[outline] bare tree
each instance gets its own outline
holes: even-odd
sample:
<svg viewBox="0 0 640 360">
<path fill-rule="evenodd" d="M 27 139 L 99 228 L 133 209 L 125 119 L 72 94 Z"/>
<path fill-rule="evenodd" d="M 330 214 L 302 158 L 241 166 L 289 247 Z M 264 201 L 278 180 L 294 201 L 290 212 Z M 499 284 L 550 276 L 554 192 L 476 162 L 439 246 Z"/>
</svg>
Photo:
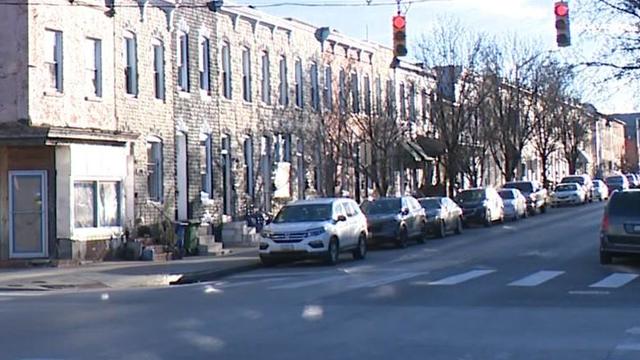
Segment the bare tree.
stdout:
<svg viewBox="0 0 640 360">
<path fill-rule="evenodd" d="M 545 187 L 549 185 L 549 168 L 551 156 L 561 149 L 561 128 L 568 114 L 569 107 L 567 103 L 569 96 L 569 90 L 573 77 L 570 67 L 562 65 L 554 60 L 549 59 L 535 70 L 535 79 L 538 91 L 532 93 L 532 100 L 537 104 L 533 107 L 532 144 L 541 162 L 543 183 Z"/>
<path fill-rule="evenodd" d="M 539 84 L 535 80 L 535 69 L 540 65 L 542 52 L 538 51 L 536 47 L 526 42 L 513 37 L 505 46 L 496 45 L 487 53 L 488 61 L 484 74 L 486 83 L 490 84 L 490 94 L 485 108 L 488 112 L 488 123 L 491 128 L 488 132 L 491 136 L 489 146 L 494 160 L 506 181 L 513 180 L 522 158 L 522 151 L 530 140 L 533 132 L 532 121 L 533 110 L 536 105 L 532 99 L 531 94 L 537 92 Z"/>
<path fill-rule="evenodd" d="M 570 173 L 572 174 L 576 173 L 578 160 L 585 141 L 589 138 L 590 133 L 589 128 L 589 116 L 584 109 L 573 106 L 567 111 L 565 119 L 560 124 L 560 139 L 563 154 L 568 163 Z"/>
<path fill-rule="evenodd" d="M 431 98 L 430 114 L 432 122 L 445 148 L 445 153 L 441 158 L 444 166 L 449 195 L 453 195 L 457 180 L 464 167 L 465 146 L 462 142 L 461 135 L 468 127 L 481 101 L 478 95 L 476 84 L 477 77 L 475 72 L 482 67 L 482 56 L 484 52 L 486 35 L 478 34 L 473 34 L 462 26 L 458 20 L 444 18 L 431 32 L 423 35 L 418 47 L 418 56 L 425 66 L 435 69 L 435 74 L 437 78 L 437 88 Z"/>
</svg>

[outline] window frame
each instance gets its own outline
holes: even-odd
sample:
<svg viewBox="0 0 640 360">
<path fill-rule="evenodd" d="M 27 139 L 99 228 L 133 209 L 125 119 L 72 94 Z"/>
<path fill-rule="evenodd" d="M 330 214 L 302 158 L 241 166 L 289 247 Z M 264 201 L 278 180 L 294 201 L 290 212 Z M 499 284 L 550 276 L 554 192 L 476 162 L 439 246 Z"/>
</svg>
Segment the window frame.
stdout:
<svg viewBox="0 0 640 360">
<path fill-rule="evenodd" d="M 164 201 L 164 183 L 163 185 L 164 175 L 163 161 L 164 159 L 164 145 L 162 139 L 153 137 L 147 139 L 147 194 L 149 201 L 161 203 Z M 158 187 L 152 193 L 150 184 L 151 175 L 148 170 L 150 165 L 154 166 L 155 185 Z M 149 151 L 154 155 L 154 159 L 149 158 Z M 158 146 L 154 152 L 153 148 L 154 146 Z M 154 160 L 152 164 L 152 160 Z"/>
<path fill-rule="evenodd" d="M 138 60 L 137 53 L 137 38 L 135 33 L 128 33 L 124 36 L 125 50 L 125 90 L 126 94 L 137 97 L 139 93 L 138 78 L 138 69 L 137 65 Z"/>
<path fill-rule="evenodd" d="M 223 41 L 222 44 L 220 54 L 221 52 L 221 58 L 222 92 L 224 99 L 230 100 L 233 98 L 232 89 L 232 79 L 231 56 L 231 52 L 230 43 L 227 41 Z"/>
<path fill-rule="evenodd" d="M 189 76 L 190 70 L 189 47 L 189 36 L 188 32 L 183 31 L 179 31 L 177 45 L 178 43 L 177 54 L 177 80 L 176 84 L 179 92 L 190 92 L 190 80 Z"/>
<path fill-rule="evenodd" d="M 252 102 L 252 88 L 251 84 L 252 80 L 251 57 L 251 51 L 249 47 L 242 47 L 242 59 L 241 57 L 242 64 L 242 78 L 243 100 L 246 102 Z"/>
<path fill-rule="evenodd" d="M 270 63 L 269 54 L 266 50 L 261 53 L 261 73 L 262 77 L 261 82 L 261 101 L 267 105 L 271 105 L 271 94 Z"/>
<path fill-rule="evenodd" d="M 154 70 L 154 95 L 155 99 L 161 100 L 165 101 L 166 97 L 165 74 L 165 51 L 164 44 L 161 40 L 155 39 L 152 45 L 153 54 Z"/>
<path fill-rule="evenodd" d="M 212 155 L 213 148 L 212 143 L 213 139 L 212 134 L 208 133 L 202 133 L 200 136 L 200 140 L 199 144 L 200 150 L 204 144 L 205 150 L 205 158 L 200 157 L 201 164 L 200 168 L 201 182 L 201 198 L 211 199 L 214 197 L 213 170 L 213 159 Z M 205 173 L 202 173 L 202 165 L 204 161 L 204 165 Z M 202 179 L 204 174 L 204 182 Z"/>
<path fill-rule="evenodd" d="M 333 92 L 332 73 L 332 69 L 330 65 L 326 65 L 324 71 L 324 85 L 323 89 L 324 93 L 324 107 L 330 111 L 334 110 L 333 109 L 333 96 L 332 90 Z"/>
<path fill-rule="evenodd" d="M 210 96 L 212 91 L 211 82 L 211 72 L 210 39 L 205 36 L 200 36 L 198 45 L 199 49 L 199 87 L 202 93 L 206 95 Z"/>
<path fill-rule="evenodd" d="M 295 74 L 295 103 L 296 107 L 301 109 L 304 108 L 304 87 L 303 66 L 301 58 L 297 58 L 295 62 L 295 66 L 294 70 Z"/>
<path fill-rule="evenodd" d="M 319 89 L 318 70 L 318 66 L 316 62 L 312 62 L 310 68 L 311 95 L 311 103 L 313 111 L 320 111 L 320 93 Z"/>
<path fill-rule="evenodd" d="M 92 92 L 91 96 L 97 98 L 102 98 L 102 40 L 97 38 L 87 37 L 87 47 L 90 47 L 93 53 L 92 58 L 86 59 L 84 60 L 94 60 L 92 61 L 86 61 L 86 71 L 91 72 L 90 85 L 91 83 Z"/>
<path fill-rule="evenodd" d="M 279 102 L 278 102 L 280 106 L 287 107 L 289 104 L 288 84 L 287 73 L 288 73 L 287 62 L 286 56 L 282 55 L 279 60 Z"/>
<path fill-rule="evenodd" d="M 59 93 L 64 93 L 64 52 L 63 31 L 47 28 L 46 27 L 45 32 L 47 34 L 48 40 L 53 40 L 50 44 L 53 48 L 53 58 L 47 59 L 45 60 L 45 64 L 47 65 L 50 76 L 53 75 L 51 79 L 52 81 L 48 87 Z"/>
<path fill-rule="evenodd" d="M 74 203 L 76 203 L 76 190 L 75 188 L 76 184 L 91 184 L 93 192 L 92 200 L 93 210 L 93 221 L 92 226 L 82 227 L 78 227 L 76 224 L 76 213 L 74 208 L 72 224 L 75 233 L 103 229 L 117 229 L 122 228 L 124 223 L 123 204 L 124 199 L 123 192 L 123 179 L 117 178 L 98 178 L 100 179 L 80 177 L 72 179 Z M 117 216 L 117 225 L 102 226 L 101 221 L 101 209 L 99 197 L 100 185 L 105 184 L 116 184 L 116 190 L 117 208 L 116 212 Z"/>
</svg>

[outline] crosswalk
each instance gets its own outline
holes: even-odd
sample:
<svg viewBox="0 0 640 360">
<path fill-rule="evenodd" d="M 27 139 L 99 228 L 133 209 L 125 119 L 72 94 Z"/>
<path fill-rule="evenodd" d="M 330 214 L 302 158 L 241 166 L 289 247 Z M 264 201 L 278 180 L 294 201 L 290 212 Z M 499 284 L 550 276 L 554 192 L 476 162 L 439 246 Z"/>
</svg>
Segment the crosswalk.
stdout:
<svg viewBox="0 0 640 360">
<path fill-rule="evenodd" d="M 559 284 L 558 288 L 570 293 L 579 290 L 612 290 L 630 286 L 640 275 L 633 273 L 618 272 L 588 276 L 583 274 L 571 274 L 566 271 L 555 269 L 542 269 L 528 273 L 510 274 L 514 271 L 502 271 L 490 268 L 473 268 L 457 271 L 440 270 L 432 272 L 413 269 L 368 269 L 364 271 L 318 271 L 294 272 L 288 273 L 284 271 L 237 275 L 215 283 L 216 288 L 229 289 L 256 286 L 260 286 L 272 291 L 281 291 L 314 288 L 325 286 L 332 286 L 341 291 L 346 291 L 358 289 L 370 289 L 392 284 L 406 286 L 440 288 L 450 288 L 471 284 L 475 281 L 483 281 L 490 286 L 502 286 L 513 289 L 528 289 Z"/>
</svg>

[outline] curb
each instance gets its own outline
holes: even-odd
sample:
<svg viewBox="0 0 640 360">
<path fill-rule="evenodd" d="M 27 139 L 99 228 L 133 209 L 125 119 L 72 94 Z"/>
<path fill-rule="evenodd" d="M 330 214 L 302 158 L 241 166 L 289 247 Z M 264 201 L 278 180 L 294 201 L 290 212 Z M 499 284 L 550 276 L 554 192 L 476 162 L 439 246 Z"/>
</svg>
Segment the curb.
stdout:
<svg viewBox="0 0 640 360">
<path fill-rule="evenodd" d="M 207 270 L 183 274 L 178 280 L 169 283 L 169 285 L 183 285 L 217 280 L 224 277 L 236 274 L 255 270 L 261 267 L 261 262 L 257 260 L 251 263 L 222 269 Z"/>
</svg>

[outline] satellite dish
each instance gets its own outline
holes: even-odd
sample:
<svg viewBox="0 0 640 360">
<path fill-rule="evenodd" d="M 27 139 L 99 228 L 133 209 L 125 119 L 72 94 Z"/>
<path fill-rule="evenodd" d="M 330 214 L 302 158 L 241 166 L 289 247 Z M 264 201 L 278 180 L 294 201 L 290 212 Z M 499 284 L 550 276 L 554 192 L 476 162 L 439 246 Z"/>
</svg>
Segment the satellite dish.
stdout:
<svg viewBox="0 0 640 360">
<path fill-rule="evenodd" d="M 328 27 L 320 27 L 322 28 L 318 28 L 315 32 L 315 36 L 318 41 L 322 43 L 327 40 L 327 39 L 330 34 L 330 28 Z"/>
</svg>

